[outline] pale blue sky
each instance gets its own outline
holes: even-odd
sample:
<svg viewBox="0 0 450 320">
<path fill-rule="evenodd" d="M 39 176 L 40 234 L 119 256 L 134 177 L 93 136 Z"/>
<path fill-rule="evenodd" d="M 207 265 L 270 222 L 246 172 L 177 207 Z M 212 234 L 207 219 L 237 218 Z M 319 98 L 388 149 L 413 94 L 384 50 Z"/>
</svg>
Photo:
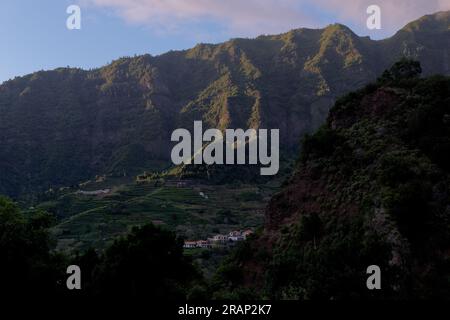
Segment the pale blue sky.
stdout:
<svg viewBox="0 0 450 320">
<path fill-rule="evenodd" d="M 376 39 L 391 35 L 406 22 L 419 17 L 425 14 L 448 8 L 450 1 L 434 0 L 377 0 L 384 12 L 381 20 L 385 22 L 382 30 L 367 30 L 365 23 L 367 16 L 364 8 L 373 1 L 359 0 L 348 1 L 326 0 L 170 0 L 163 1 L 145 0 L 3 0 L 0 3 L 0 37 L 3 48 L 0 52 L 0 82 L 12 78 L 39 70 L 46 70 L 64 66 L 91 68 L 102 66 L 119 57 L 148 53 L 155 55 L 168 51 L 189 48 L 200 42 L 218 43 L 233 37 L 253 37 L 260 34 L 278 33 L 301 27 L 322 27 L 335 22 L 339 22 L 347 25 L 360 35 L 368 35 Z M 82 15 L 82 30 L 67 30 L 66 25 L 67 15 L 66 10 L 71 3 L 81 5 Z M 391 8 L 392 3 L 396 3 L 395 10 Z"/>
</svg>

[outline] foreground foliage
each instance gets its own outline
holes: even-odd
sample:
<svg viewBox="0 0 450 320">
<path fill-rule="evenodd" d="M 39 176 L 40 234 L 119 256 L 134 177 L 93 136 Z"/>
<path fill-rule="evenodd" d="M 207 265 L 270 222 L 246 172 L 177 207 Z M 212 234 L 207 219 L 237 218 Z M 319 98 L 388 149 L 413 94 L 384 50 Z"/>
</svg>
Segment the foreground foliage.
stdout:
<svg viewBox="0 0 450 320">
<path fill-rule="evenodd" d="M 450 296 L 450 102 L 450 78 L 441 76 L 419 79 L 421 67 L 417 62 L 404 59 L 396 64 L 375 83 L 340 99 L 332 109 L 326 124 L 315 135 L 305 137 L 302 154 L 294 174 L 282 192 L 274 196 L 267 210 L 264 230 L 232 256 L 218 273 L 213 289 L 234 297 L 247 297 L 250 291 L 253 296 L 280 299 L 419 298 L 441 298 Z M 366 268 L 371 265 L 378 265 L 382 271 L 382 291 L 369 291 L 366 287 Z"/>
<path fill-rule="evenodd" d="M 41 297 L 63 295 L 76 295 L 98 297 L 118 296 L 129 297 L 144 296 L 150 299 L 161 299 L 168 300 L 185 299 L 194 283 L 201 284 L 201 277 L 189 258 L 183 255 L 183 241 L 176 237 L 174 233 L 149 225 L 134 229 L 126 236 L 118 239 L 103 252 L 98 253 L 93 249 L 75 256 L 66 256 L 53 252 L 48 230 L 51 224 L 51 216 L 43 212 L 30 216 L 25 216 L 13 202 L 5 198 L 0 198 L 0 272 L 3 276 L 1 290 L 13 296 L 31 296 L 36 295 Z M 82 290 L 69 291 L 66 286 L 66 268 L 73 263 L 81 268 Z"/>
</svg>

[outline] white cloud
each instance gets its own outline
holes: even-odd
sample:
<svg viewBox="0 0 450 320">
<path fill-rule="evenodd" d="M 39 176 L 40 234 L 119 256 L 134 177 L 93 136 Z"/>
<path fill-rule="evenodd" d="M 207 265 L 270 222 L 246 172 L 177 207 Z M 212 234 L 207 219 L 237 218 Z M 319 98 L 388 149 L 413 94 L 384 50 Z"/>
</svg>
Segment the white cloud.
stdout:
<svg viewBox="0 0 450 320">
<path fill-rule="evenodd" d="M 450 0 L 357 0 L 349 1 L 335 0 L 316 0 L 316 2 L 323 10 L 327 10 L 331 9 L 336 12 L 343 23 L 347 21 L 362 28 L 364 28 L 367 17 L 365 13 L 368 6 L 373 4 L 377 5 L 381 8 L 382 32 L 385 34 L 392 34 L 408 23 L 424 15 L 434 13 L 438 11 L 443 11 L 450 10 Z"/>
<path fill-rule="evenodd" d="M 408 22 L 426 14 L 442 10 L 450 10 L 450 0 L 312 0 L 85 0 L 83 1 L 98 7 L 114 9 L 116 13 L 129 22 L 151 26 L 156 31 L 181 31 L 193 23 L 207 19 L 220 24 L 234 35 L 252 36 L 264 33 L 276 33 L 299 27 L 320 27 L 324 24 L 333 23 L 336 18 L 323 19 L 326 17 L 338 16 L 339 22 L 356 26 L 363 33 L 370 33 L 363 29 L 367 18 L 366 9 L 369 5 L 376 4 L 382 8 L 382 25 L 384 34 L 391 34 L 400 28 Z"/>
<path fill-rule="evenodd" d="M 142 24 L 166 31 L 179 30 L 188 25 L 205 19 L 219 24 L 229 29 L 228 31 L 242 35 L 252 35 L 286 31 L 294 26 L 313 25 L 315 21 L 297 8 L 301 1 L 291 0 L 174 0 L 84 0 L 84 3 L 92 4 L 102 8 L 111 8 L 128 22 Z"/>
</svg>

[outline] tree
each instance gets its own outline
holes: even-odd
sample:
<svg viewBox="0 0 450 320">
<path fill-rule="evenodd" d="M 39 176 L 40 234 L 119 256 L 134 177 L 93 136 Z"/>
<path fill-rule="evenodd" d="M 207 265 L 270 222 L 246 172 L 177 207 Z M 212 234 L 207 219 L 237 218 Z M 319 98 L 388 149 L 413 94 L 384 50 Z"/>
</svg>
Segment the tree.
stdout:
<svg viewBox="0 0 450 320">
<path fill-rule="evenodd" d="M 92 290 L 88 293 L 97 296 L 143 297 L 151 299 L 168 300 L 184 299 L 193 280 L 199 279 L 199 275 L 189 259 L 183 255 L 183 241 L 173 233 L 150 224 L 139 228 L 133 228 L 130 234 L 117 240 L 99 257 L 100 261 L 97 266 L 92 269 L 92 283 L 87 284 Z M 88 253 L 92 256 L 92 252 Z"/>
<path fill-rule="evenodd" d="M 52 217 L 48 214 L 44 212 L 39 212 L 27 217 L 22 213 L 17 205 L 7 198 L 0 196 L 0 276 L 2 277 L 0 289 L 1 290 L 11 296 L 18 296 L 31 295 L 36 293 L 50 295 L 56 293 L 64 276 L 64 268 L 62 264 L 63 260 L 61 256 L 51 253 L 51 243 L 48 231 L 48 228 L 52 222 Z"/>
<path fill-rule="evenodd" d="M 382 82 L 389 81 L 405 79 L 418 78 L 422 72 L 422 69 L 419 61 L 417 61 L 404 57 L 397 62 L 388 70 L 384 71 L 380 79 Z"/>
<path fill-rule="evenodd" d="M 173 233 L 150 224 L 139 228 L 135 227 L 127 236 L 118 239 L 102 254 L 98 254 L 92 249 L 72 258 L 52 252 L 52 243 L 48 230 L 53 221 L 52 216 L 45 212 L 38 212 L 25 216 L 16 204 L 4 197 L 0 197 L 0 264 L 1 290 L 6 294 L 16 297 L 31 296 L 49 297 L 57 295 L 91 295 L 103 297 L 113 296 L 144 297 L 151 299 L 168 300 L 185 299 L 191 286 L 202 278 L 189 259 L 183 255 L 183 241 Z M 68 291 L 65 285 L 67 276 L 66 269 L 71 264 L 79 265 L 82 271 L 82 290 Z"/>
</svg>

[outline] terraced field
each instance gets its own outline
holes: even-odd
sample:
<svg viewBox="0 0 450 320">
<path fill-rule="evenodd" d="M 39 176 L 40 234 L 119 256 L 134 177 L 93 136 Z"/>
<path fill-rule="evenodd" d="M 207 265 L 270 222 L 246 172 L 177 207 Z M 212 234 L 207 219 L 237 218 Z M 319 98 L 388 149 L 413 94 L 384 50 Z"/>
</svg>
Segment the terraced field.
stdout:
<svg viewBox="0 0 450 320">
<path fill-rule="evenodd" d="M 210 185 L 200 182 L 193 182 L 186 186 L 179 187 L 169 183 L 157 183 L 137 184 L 132 182 L 127 184 L 109 185 L 110 193 L 96 196 L 77 194 L 74 190 L 66 192 L 56 199 L 42 203 L 37 207 L 54 213 L 57 217 L 59 222 L 52 230 L 58 242 L 57 249 L 65 251 L 81 251 L 90 247 L 102 249 L 116 237 L 125 233 L 134 226 L 142 225 L 150 222 L 172 230 L 187 239 L 202 239 L 218 233 L 223 233 L 238 229 L 256 228 L 262 224 L 264 207 L 271 195 L 278 190 L 279 183 L 275 182 L 263 185 L 240 184 Z M 105 188 L 105 182 L 89 185 L 90 190 Z"/>
</svg>

